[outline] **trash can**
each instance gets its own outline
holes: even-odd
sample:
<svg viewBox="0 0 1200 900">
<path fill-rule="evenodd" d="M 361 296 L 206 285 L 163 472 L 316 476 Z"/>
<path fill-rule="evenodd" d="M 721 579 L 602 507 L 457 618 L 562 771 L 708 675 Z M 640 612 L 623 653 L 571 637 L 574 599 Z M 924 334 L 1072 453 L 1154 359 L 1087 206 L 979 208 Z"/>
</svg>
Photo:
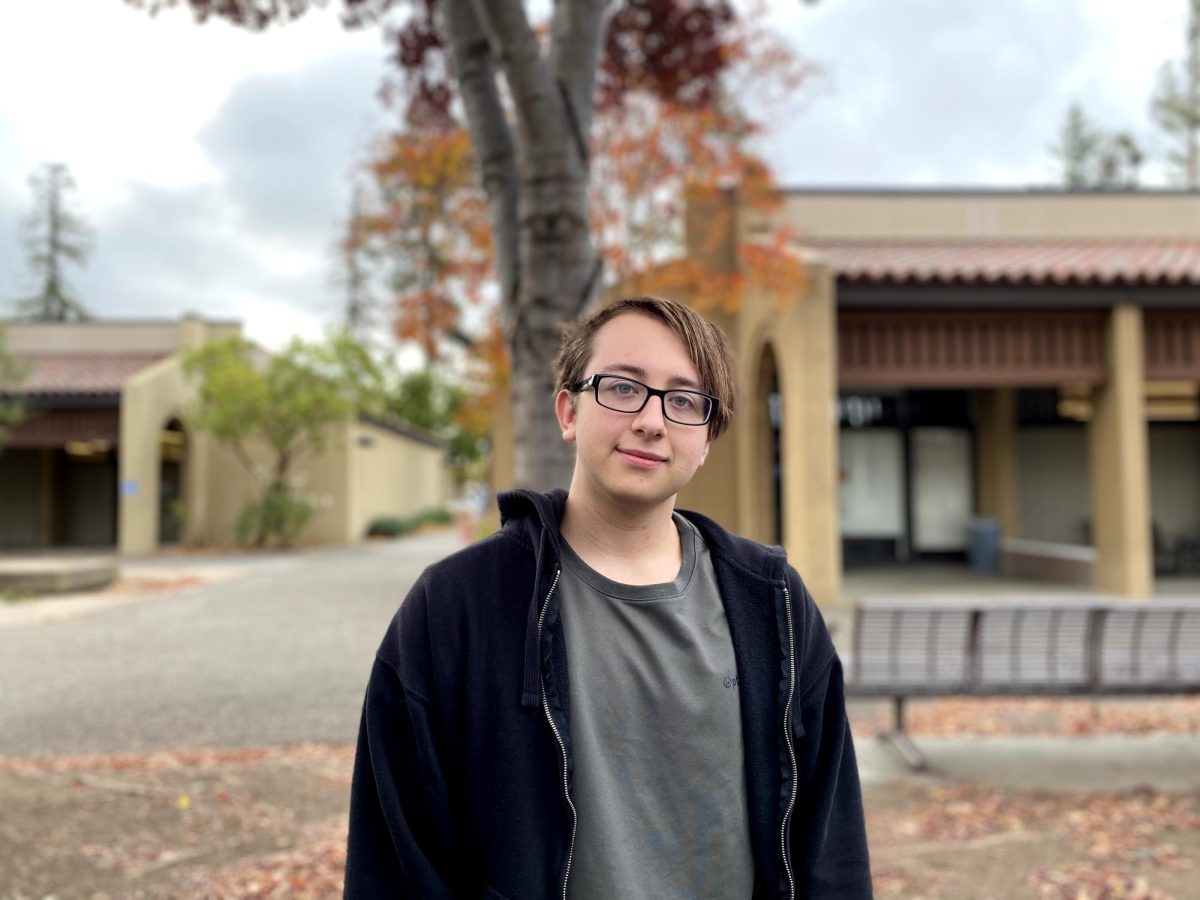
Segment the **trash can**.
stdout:
<svg viewBox="0 0 1200 900">
<path fill-rule="evenodd" d="M 970 567 L 975 570 L 985 572 L 996 572 L 999 568 L 1000 538 L 1000 526 L 998 520 L 990 518 L 977 518 L 969 520 L 968 529 L 968 558 Z"/>
</svg>

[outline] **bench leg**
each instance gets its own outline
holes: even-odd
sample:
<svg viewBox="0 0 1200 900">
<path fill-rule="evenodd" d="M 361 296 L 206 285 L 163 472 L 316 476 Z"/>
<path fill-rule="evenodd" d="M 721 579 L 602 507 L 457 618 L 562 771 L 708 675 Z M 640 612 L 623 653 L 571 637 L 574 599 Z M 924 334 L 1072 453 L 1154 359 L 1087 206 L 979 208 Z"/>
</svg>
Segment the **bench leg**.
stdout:
<svg viewBox="0 0 1200 900">
<path fill-rule="evenodd" d="M 928 768 L 927 760 L 906 733 L 904 725 L 904 697 L 893 697 L 893 729 L 889 732 L 880 733 L 879 739 L 888 743 L 898 752 L 912 770 L 922 771 Z"/>
</svg>

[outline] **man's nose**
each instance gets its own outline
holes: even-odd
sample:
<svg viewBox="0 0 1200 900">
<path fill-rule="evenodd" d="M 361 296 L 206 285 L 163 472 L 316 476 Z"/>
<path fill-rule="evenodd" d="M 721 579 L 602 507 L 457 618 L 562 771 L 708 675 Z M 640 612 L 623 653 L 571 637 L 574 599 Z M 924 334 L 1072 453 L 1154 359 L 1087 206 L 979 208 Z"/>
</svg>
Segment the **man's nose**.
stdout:
<svg viewBox="0 0 1200 900">
<path fill-rule="evenodd" d="M 635 420 L 633 424 L 634 430 L 660 434 L 666 430 L 665 403 L 665 397 L 661 395 L 649 397 L 641 409 L 635 416 Z"/>
</svg>

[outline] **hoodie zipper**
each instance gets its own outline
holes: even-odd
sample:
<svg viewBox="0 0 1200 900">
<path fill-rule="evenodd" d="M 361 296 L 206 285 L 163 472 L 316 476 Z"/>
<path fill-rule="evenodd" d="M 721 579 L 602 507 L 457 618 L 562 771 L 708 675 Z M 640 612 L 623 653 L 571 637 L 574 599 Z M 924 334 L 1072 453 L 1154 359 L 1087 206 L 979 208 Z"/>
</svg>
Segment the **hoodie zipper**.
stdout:
<svg viewBox="0 0 1200 900">
<path fill-rule="evenodd" d="M 793 622 L 789 588 L 785 584 L 784 588 L 785 606 L 788 634 L 789 676 L 790 674 L 788 697 L 785 707 L 783 723 L 785 741 L 791 765 L 791 795 L 782 820 L 781 829 L 781 848 L 789 885 L 788 900 L 795 897 L 795 883 L 788 852 L 787 831 L 790 818 L 793 811 L 798 792 L 796 756 L 791 734 L 790 722 L 792 705 L 796 684 L 796 670 Z"/>
<path fill-rule="evenodd" d="M 539 681 L 541 692 L 542 708 L 560 749 L 562 757 L 562 780 L 564 796 L 572 815 L 572 828 L 567 861 L 563 877 L 561 895 L 566 900 L 567 892 L 567 885 L 573 860 L 573 853 L 577 827 L 577 811 L 570 796 L 568 780 L 569 776 L 567 753 L 565 743 L 550 711 L 543 677 L 539 672 Z M 550 600 L 555 590 L 561 574 L 561 569 L 557 569 L 554 580 L 546 596 L 539 616 L 537 633 L 539 649 L 541 645 L 544 623 Z"/>
</svg>

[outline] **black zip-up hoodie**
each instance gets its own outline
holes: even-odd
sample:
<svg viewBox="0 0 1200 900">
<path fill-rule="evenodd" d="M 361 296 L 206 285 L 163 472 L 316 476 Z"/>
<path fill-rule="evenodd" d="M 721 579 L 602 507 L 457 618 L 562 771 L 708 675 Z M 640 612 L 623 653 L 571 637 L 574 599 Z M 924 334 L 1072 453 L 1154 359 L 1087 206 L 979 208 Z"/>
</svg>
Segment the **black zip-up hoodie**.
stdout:
<svg viewBox="0 0 1200 900">
<path fill-rule="evenodd" d="M 558 525 L 567 494 L 517 491 L 499 497 L 503 526 L 498 533 L 426 569 L 396 614 L 379 648 L 366 692 L 351 792 L 345 897 L 496 898 L 512 900 L 564 900 L 572 855 L 574 830 L 568 665 L 555 592 L 560 564 Z M 841 666 L 819 612 L 781 550 L 733 536 L 705 516 L 680 511 L 698 528 L 710 550 L 737 661 L 755 884 L 753 899 L 872 896 L 859 779 L 845 709 Z"/>
</svg>

